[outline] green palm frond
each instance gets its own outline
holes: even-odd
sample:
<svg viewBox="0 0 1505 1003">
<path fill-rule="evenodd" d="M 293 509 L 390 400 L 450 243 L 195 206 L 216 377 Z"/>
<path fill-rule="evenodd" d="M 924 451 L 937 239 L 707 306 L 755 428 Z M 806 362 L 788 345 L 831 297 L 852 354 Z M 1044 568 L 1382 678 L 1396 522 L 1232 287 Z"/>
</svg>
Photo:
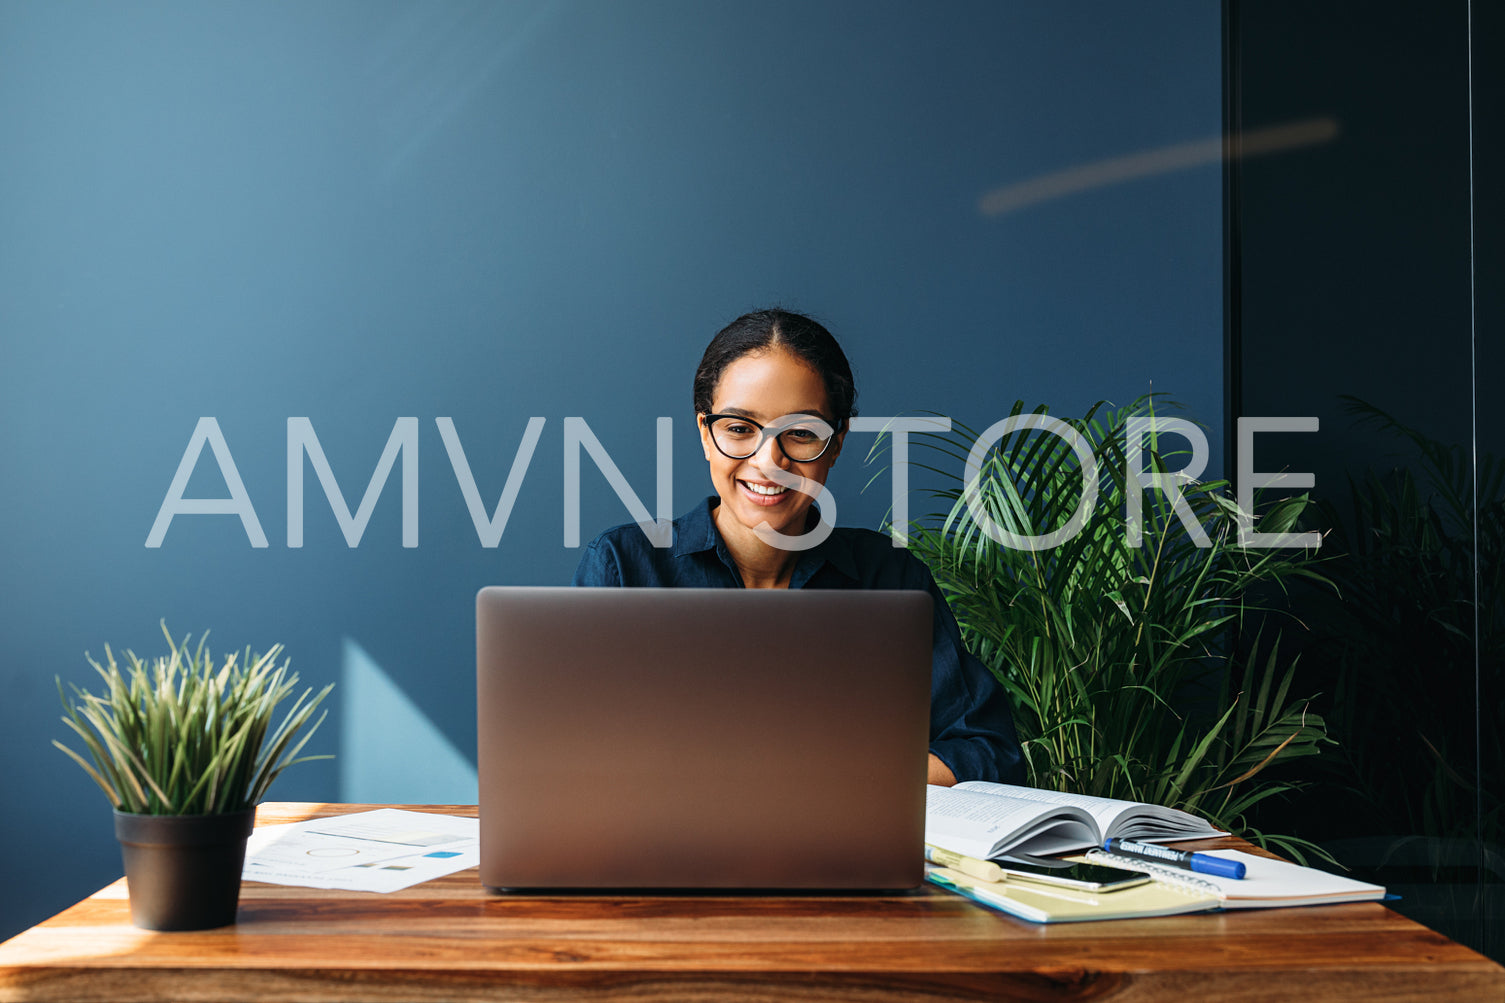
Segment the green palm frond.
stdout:
<svg viewBox="0 0 1505 1003">
<path fill-rule="evenodd" d="M 1239 546 L 1240 511 L 1227 482 L 1176 477 L 1188 454 L 1178 436 L 1159 433 L 1154 418 L 1168 406 L 1149 395 L 1120 410 L 1101 402 L 1068 425 L 1089 445 L 1097 473 L 1097 502 L 1079 532 L 1047 550 L 1017 549 L 998 542 L 996 530 L 1035 538 L 1067 526 L 1083 497 L 1084 470 L 1070 444 L 1057 435 L 1017 431 L 993 445 L 961 484 L 934 492 L 944 509 L 909 528 L 909 546 L 930 568 L 962 626 L 967 644 L 998 676 L 1010 695 L 1032 785 L 1160 803 L 1198 812 L 1223 828 L 1241 827 L 1244 813 L 1262 800 L 1297 789 L 1296 783 L 1269 780 L 1271 767 L 1317 753 L 1329 740 L 1324 720 L 1293 694 L 1296 667 L 1280 656 L 1279 636 L 1263 654 L 1258 638 L 1242 656 L 1232 633 L 1261 607 L 1252 597 L 1256 588 L 1282 590 L 1296 578 L 1324 583 L 1313 554 Z M 1149 419 L 1142 449 L 1144 471 L 1177 480 L 1180 495 L 1145 488 L 1141 493 L 1138 546 L 1131 542 L 1129 499 L 1141 483 L 1127 467 L 1126 432 L 1133 419 Z M 981 435 L 958 423 L 951 433 L 916 436 L 940 463 L 967 460 Z M 1260 532 L 1289 532 L 1307 511 L 1307 498 L 1299 495 L 1265 506 L 1259 513 Z M 1017 401 L 1009 416 L 1045 415 Z M 1295 847 L 1289 837 L 1267 837 Z M 1202 530 L 1199 542 L 1187 522 Z"/>
</svg>

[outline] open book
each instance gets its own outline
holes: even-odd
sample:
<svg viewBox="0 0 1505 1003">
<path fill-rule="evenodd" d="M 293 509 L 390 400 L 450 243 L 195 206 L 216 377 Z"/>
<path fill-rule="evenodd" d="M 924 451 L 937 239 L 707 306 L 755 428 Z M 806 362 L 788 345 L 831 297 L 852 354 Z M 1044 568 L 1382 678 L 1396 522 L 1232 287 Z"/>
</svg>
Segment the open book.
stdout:
<svg viewBox="0 0 1505 1003">
<path fill-rule="evenodd" d="M 972 780 L 951 788 L 931 786 L 927 789 L 925 842 L 972 857 L 986 859 L 1005 856 L 1032 857 L 1054 855 L 1101 846 L 1106 838 L 1119 837 L 1144 842 L 1165 842 L 1227 835 L 1198 817 L 1179 810 L 1147 804 Z"/>
</svg>

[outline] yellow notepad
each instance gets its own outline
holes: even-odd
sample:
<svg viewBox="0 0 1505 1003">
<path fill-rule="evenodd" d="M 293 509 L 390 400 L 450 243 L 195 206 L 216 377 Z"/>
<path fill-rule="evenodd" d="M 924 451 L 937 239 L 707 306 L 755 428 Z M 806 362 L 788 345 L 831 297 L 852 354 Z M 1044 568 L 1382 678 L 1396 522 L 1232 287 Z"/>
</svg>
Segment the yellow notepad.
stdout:
<svg viewBox="0 0 1505 1003">
<path fill-rule="evenodd" d="M 1018 880 L 989 882 L 946 867 L 927 866 L 926 876 L 931 882 L 954 891 L 982 904 L 1030 921 L 1040 923 L 1072 922 L 1174 915 L 1217 909 L 1221 902 L 1216 894 L 1196 889 L 1152 882 L 1108 892 L 1093 892 Z"/>
</svg>

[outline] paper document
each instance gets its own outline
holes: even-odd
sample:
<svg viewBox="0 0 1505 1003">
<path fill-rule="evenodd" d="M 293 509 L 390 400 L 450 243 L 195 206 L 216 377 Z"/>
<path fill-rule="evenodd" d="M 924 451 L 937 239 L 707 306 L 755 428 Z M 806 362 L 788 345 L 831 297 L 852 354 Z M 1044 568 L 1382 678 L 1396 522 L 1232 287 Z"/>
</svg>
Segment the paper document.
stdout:
<svg viewBox="0 0 1505 1003">
<path fill-rule="evenodd" d="M 248 842 L 243 879 L 263 882 L 321 888 L 391 892 L 479 864 L 478 820 L 397 809 L 380 809 L 356 814 L 255 828 Z"/>
</svg>

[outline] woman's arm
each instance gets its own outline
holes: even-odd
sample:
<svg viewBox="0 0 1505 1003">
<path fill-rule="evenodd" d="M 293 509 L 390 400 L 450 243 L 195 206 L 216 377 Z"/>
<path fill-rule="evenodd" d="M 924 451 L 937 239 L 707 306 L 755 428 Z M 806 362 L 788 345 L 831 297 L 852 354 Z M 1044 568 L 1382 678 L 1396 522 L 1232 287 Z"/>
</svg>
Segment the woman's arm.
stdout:
<svg viewBox="0 0 1505 1003">
<path fill-rule="evenodd" d="M 956 777 L 948 766 L 938 758 L 935 754 L 931 753 L 928 758 L 928 784 L 951 787 L 957 783 Z"/>
<path fill-rule="evenodd" d="M 1025 782 L 1024 764 L 1007 693 L 989 669 L 965 649 L 957 622 L 926 567 L 910 554 L 915 583 L 906 587 L 926 589 L 933 596 L 935 615 L 933 646 L 930 749 L 931 755 L 930 776 L 937 776 L 937 765 L 951 776 L 952 783 L 962 780 L 985 780 L 1021 784 Z"/>
</svg>

